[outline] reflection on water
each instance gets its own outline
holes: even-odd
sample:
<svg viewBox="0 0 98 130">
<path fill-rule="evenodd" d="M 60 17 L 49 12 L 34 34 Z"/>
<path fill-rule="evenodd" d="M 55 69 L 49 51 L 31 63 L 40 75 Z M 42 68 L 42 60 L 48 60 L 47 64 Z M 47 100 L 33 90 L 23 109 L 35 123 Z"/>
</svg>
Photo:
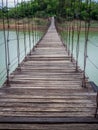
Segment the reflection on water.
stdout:
<svg viewBox="0 0 98 130">
<path fill-rule="evenodd" d="M 9 47 L 10 63 L 10 73 L 17 67 L 18 63 L 17 48 L 17 36 L 15 31 L 10 31 L 9 34 Z M 5 51 L 4 36 L 4 32 L 2 31 L 0 31 L 0 87 L 1 85 L 5 80 L 6 78 L 6 66 L 5 55 Z M 31 44 L 31 48 L 33 48 L 33 47 L 39 40 L 42 36 L 43 34 L 40 32 L 34 32 L 30 34 L 30 37 L 29 35 L 26 31 L 26 38 L 25 36 L 26 42 L 26 53 L 27 55 L 30 51 L 29 40 L 30 38 Z M 23 60 L 25 56 L 25 53 L 24 48 L 25 50 L 24 43 L 24 36 L 23 32 L 19 32 L 19 44 L 20 54 L 20 58 L 21 62 Z M 7 36 L 7 31 L 6 34 Z"/>
</svg>

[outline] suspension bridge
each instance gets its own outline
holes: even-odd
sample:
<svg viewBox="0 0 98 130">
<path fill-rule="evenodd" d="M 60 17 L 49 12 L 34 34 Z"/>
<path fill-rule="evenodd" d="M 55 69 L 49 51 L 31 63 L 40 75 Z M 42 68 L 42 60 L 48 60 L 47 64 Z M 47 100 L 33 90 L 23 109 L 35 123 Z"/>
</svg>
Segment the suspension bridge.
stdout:
<svg viewBox="0 0 98 130">
<path fill-rule="evenodd" d="M 9 77 L 7 81 L 0 90 L 0 128 L 3 129 L 9 128 L 12 129 L 16 128 L 33 129 L 39 127 L 31 124 L 37 124 L 41 123 L 48 124 L 64 123 L 67 125 L 68 130 L 71 130 L 66 123 L 70 123 L 71 126 L 77 128 L 73 125 L 76 123 L 88 123 L 92 123 L 92 126 L 90 125 L 85 126 L 85 128 L 92 128 L 98 127 L 96 124 L 98 123 L 97 113 L 98 107 L 98 98 L 97 89 L 95 93 L 93 89 L 94 84 L 90 84 L 87 79 L 85 79 L 86 87 L 83 86 L 83 72 L 78 66 L 78 71 L 76 71 L 75 60 L 71 61 L 71 56 L 69 56 L 57 32 L 55 25 L 54 18 L 52 18 L 50 27 L 48 29 L 45 35 L 40 42 L 36 45 L 35 49 L 30 52 L 30 55 L 26 55 L 26 60 L 20 64 L 21 69 L 16 69 Z M 47 125 L 47 128 L 50 129 L 50 126 Z M 81 125 L 78 127 L 82 127 Z M 21 124 L 21 126 L 18 125 Z M 40 129 L 42 128 L 37 128 Z"/>
</svg>

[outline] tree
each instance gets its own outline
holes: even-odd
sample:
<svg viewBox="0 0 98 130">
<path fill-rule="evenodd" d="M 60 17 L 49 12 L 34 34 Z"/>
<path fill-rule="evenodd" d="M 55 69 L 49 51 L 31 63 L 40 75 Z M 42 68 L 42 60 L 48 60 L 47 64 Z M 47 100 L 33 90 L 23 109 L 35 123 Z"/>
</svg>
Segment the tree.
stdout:
<svg viewBox="0 0 98 130">
<path fill-rule="evenodd" d="M 84 0 L 86 1 L 82 0 L 30 0 L 32 1 L 28 1 L 22 2 L 16 5 L 17 6 L 8 10 L 8 8 L 6 7 L 3 8 L 1 12 L 0 10 L 0 15 L 1 17 L 2 13 L 6 16 L 7 13 L 9 13 L 9 17 L 15 18 L 18 17 L 18 18 L 29 17 L 35 16 L 35 15 L 39 17 L 47 17 L 54 16 L 61 17 L 69 19 L 76 19 L 80 18 L 84 20 L 89 17 L 92 19 L 93 19 L 97 20 L 98 18 L 98 2 L 91 2 L 90 4 L 90 0 Z"/>
</svg>

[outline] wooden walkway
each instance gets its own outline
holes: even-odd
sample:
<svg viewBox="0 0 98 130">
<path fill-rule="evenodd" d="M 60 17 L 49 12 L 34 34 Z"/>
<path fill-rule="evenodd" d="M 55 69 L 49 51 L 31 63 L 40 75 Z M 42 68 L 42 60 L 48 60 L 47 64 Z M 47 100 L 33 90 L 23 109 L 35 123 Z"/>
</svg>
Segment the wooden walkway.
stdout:
<svg viewBox="0 0 98 130">
<path fill-rule="evenodd" d="M 41 129 L 46 130 L 43 128 L 39 126 L 41 125 L 35 126 L 37 125 L 30 125 L 30 123 L 85 123 L 97 123 L 98 120 L 94 118 L 95 111 L 96 105 L 96 95 L 93 91 L 89 84 L 87 84 L 87 88 L 81 88 L 82 80 L 82 74 L 81 70 L 76 73 L 75 70 L 75 65 L 70 60 L 70 58 L 67 53 L 59 37 L 54 25 L 54 21 L 53 19 L 51 24 L 45 36 L 32 53 L 32 54 L 27 56 L 27 61 L 22 62 L 21 67 L 21 72 L 17 71 L 17 70 L 12 73 L 10 77 L 10 81 L 11 85 L 10 87 L 2 87 L 0 91 L 0 129 L 8 128 L 12 129 L 17 128 L 17 129 L 21 128 L 28 129 L 36 129 L 40 130 Z M 55 130 L 54 125 L 47 128 L 51 129 Z M 65 127 L 70 129 L 63 129 L 66 130 L 71 130 L 70 127 Z M 63 125 L 59 130 L 62 130 L 64 124 Z M 95 125 L 94 128 L 96 127 L 98 129 L 98 125 Z M 24 124 L 19 126 L 20 123 Z M 89 127 L 91 128 L 94 126 L 93 125 Z M 77 127 L 78 129 L 81 125 Z M 28 124 L 28 127 L 25 125 Z M 56 127 L 57 130 L 57 124 Z M 74 128 L 74 126 L 71 127 Z M 84 127 L 85 129 L 85 124 Z"/>
</svg>

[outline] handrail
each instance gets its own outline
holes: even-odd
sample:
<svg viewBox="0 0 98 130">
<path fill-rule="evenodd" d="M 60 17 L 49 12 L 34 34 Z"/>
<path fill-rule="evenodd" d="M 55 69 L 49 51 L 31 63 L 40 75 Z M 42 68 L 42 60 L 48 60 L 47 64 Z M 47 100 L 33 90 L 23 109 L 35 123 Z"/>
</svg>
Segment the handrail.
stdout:
<svg viewBox="0 0 98 130">
<path fill-rule="evenodd" d="M 2 70 L 0 70 L 3 73 L 1 74 L 0 72 L 0 81 L 6 79 L 8 82 L 9 83 L 5 85 L 10 85 L 10 73 L 12 73 L 11 67 L 12 68 L 14 69 L 17 64 L 19 69 L 19 67 L 18 63 L 20 63 L 23 59 L 24 61 L 25 55 L 28 56 L 26 55 L 31 54 L 32 48 L 34 52 L 34 46 L 36 46 L 42 38 L 44 34 L 39 36 L 38 38 L 37 29 L 37 23 L 36 26 L 36 35 L 35 33 L 33 34 L 34 31 L 32 26 L 32 31 L 28 22 L 28 26 L 28 30 L 24 28 L 22 36 L 19 35 L 19 33 L 23 31 L 19 30 L 18 26 L 16 24 L 15 28 L 16 34 L 15 32 L 16 37 L 12 37 L 11 39 L 10 34 L 10 29 L 8 25 L 8 30 L 6 30 L 5 25 L 5 24 L 9 25 L 10 21 L 10 19 L 8 15 L 6 20 L 6 17 L 3 17 L 3 28 L 4 26 L 3 36 L 4 42 L 0 43 L 0 46 L 4 46 L 3 45 L 5 46 L 5 50 L 4 51 L 6 54 L 5 63 L 6 61 L 6 69 Z M 8 51 L 8 47 L 9 49 L 11 44 L 13 44 L 14 46 L 14 42 L 15 43 L 15 47 L 16 47 L 17 44 L 17 46 L 16 51 L 17 49 L 17 54 L 15 54 L 12 58 L 11 55 L 10 51 Z M 25 36 L 25 42 L 28 41 L 28 45 L 27 43 L 25 44 L 23 44 L 23 48 L 21 50 L 20 46 L 21 48 L 21 44 L 20 40 L 23 39 L 24 41 L 24 34 Z M 23 20 L 23 24 L 26 24 L 27 24 L 27 23 L 25 23 Z M 8 21 L 8 24 L 5 22 Z M 29 23 L 29 19 L 28 17 L 28 21 Z M 43 30 L 46 31 L 46 30 L 47 29 Z M 20 57 L 18 56 L 19 54 L 20 56 Z M 21 59 L 20 60 L 20 61 L 17 60 Z M 33 23 L 32 25 L 34 26 Z M 19 43 L 18 41 L 19 39 Z M 8 55 L 9 53 L 9 57 Z M 35 37 L 37 38 L 34 38 Z M 14 41 L 15 41 L 17 42 L 15 42 Z"/>
<path fill-rule="evenodd" d="M 94 84 L 96 83 L 91 82 L 90 83 L 94 90 L 95 87 L 96 89 L 97 94 L 96 97 L 96 107 L 94 116 L 96 119 L 98 112 L 98 86 L 96 85 Z M 86 49 L 85 52 L 86 50 L 85 57 L 84 63 L 85 61 L 85 64 L 87 59 L 94 67 L 95 68 L 98 70 L 98 66 L 92 61 L 88 55 L 87 50 L 87 46 L 84 48 Z M 83 73 L 84 77 L 83 78 L 83 83 L 82 81 L 84 88 L 86 85 L 86 81 L 87 83 L 86 78 L 87 78 L 86 75 L 87 77 L 86 73 L 87 73 L 84 69 Z M 91 45 L 90 40 L 88 40 L 88 29 L 87 31 L 87 35 L 86 33 L 87 37 L 85 36 L 86 44 L 86 46 L 88 41 Z M 71 53 L 71 47 L 70 45 L 69 49 L 67 45 L 69 41 L 65 41 L 66 42 L 65 45 L 66 45 L 68 49 L 66 50 L 70 50 L 70 55 Z M 83 52 L 79 50 L 81 49 L 80 47 L 78 51 L 80 51 L 78 52 L 83 54 Z M 59 34 L 61 34 L 62 35 L 60 31 L 58 28 L 58 30 Z M 66 28 L 63 28 L 63 31 L 66 31 Z M 68 37 L 72 38 L 73 38 L 72 35 L 71 33 L 71 35 L 71 36 Z M 98 47 L 98 46 L 95 46 L 95 43 L 94 46 L 96 47 Z M 71 30 L 71 32 L 72 34 L 72 31 L 74 30 Z M 55 27 L 59 28 L 57 26 Z M 60 37 L 64 38 L 62 36 Z M 64 41 L 64 39 L 62 40 Z M 77 42 L 76 40 L 75 42 Z M 89 25 L 88 24 L 88 26 L 89 26 Z M 68 33 L 69 33 L 69 32 L 68 31 Z M 66 36 L 65 35 L 65 37 L 66 37 Z M 72 40 L 72 42 L 73 42 L 73 41 Z M 79 40 L 79 42 L 80 42 L 80 41 Z M 75 46 L 76 46 L 76 45 L 75 44 Z M 71 54 L 71 56 L 72 56 L 72 55 Z M 77 61 L 76 60 L 76 62 L 77 62 Z M 86 69 L 86 68 L 85 67 L 85 69 Z M 88 77 L 89 77 L 89 76 L 88 75 Z M 68 38 L 68 39 L 69 39 L 69 38 Z"/>
<path fill-rule="evenodd" d="M 87 50 L 88 52 L 88 49 L 86 45 L 86 49 L 85 49 L 87 53 L 87 55 L 85 52 L 85 59 L 86 61 L 85 62 L 89 61 L 93 66 L 95 68 L 98 70 L 98 66 L 94 63 L 95 62 L 91 60 L 90 55 L 89 57 Z M 69 48 L 68 45 L 68 40 L 65 39 L 64 41 L 64 38 L 61 36 L 63 39 L 64 42 L 65 40 L 65 44 L 68 52 L 70 51 L 71 58 L 73 53 L 72 50 L 73 52 L 73 46 L 72 48 L 73 44 L 73 40 L 72 43 Z M 65 32 L 68 30 L 66 30 L 67 23 L 65 24 L 66 26 L 63 27 L 63 29 L 61 25 L 61 27 L 60 26 L 58 27 L 56 26 L 58 30 L 58 31 L 62 36 L 62 34 L 60 33 Z M 96 47 L 98 47 L 98 46 L 94 45 L 96 44 L 90 43 L 91 41 L 88 36 L 83 40 L 86 40 L 86 44 L 90 45 L 89 44 L 89 43 Z M 79 54 L 80 53 L 84 55 L 83 52 L 81 52 L 81 48 L 80 47 L 76 50 L 79 50 L 78 56 Z M 72 39 L 73 38 L 72 33 L 73 35 L 73 29 L 71 29 L 71 33 L 70 39 Z M 78 66 L 77 62 L 79 61 L 77 61 L 78 59 L 77 57 L 76 62 L 76 69 Z M 76 44 L 77 40 L 77 39 L 74 39 L 74 41 Z M 74 51 L 76 47 L 76 45 L 75 43 L 74 45 Z M 88 30 L 86 35 L 90 35 L 89 34 Z M 83 75 L 86 75 L 87 72 L 84 70 L 85 72 L 84 73 L 86 74 Z M 67 37 L 65 36 L 69 34 L 65 34 L 64 37 Z M 78 38 L 79 43 L 81 40 L 79 42 L 79 37 L 77 35 Z M 73 57 L 71 60 L 71 62 L 74 57 L 74 54 Z M 78 31 L 76 29 L 75 27 L 75 31 Z M 88 24 L 87 28 L 89 26 Z M 62 30 L 62 32 L 61 32 L 61 28 Z M 57 21 L 56 23 L 58 24 Z M 71 28 L 72 24 L 70 27 Z M 74 22 L 73 20 L 72 22 Z M 83 77 L 85 78 L 87 77 Z"/>
</svg>

